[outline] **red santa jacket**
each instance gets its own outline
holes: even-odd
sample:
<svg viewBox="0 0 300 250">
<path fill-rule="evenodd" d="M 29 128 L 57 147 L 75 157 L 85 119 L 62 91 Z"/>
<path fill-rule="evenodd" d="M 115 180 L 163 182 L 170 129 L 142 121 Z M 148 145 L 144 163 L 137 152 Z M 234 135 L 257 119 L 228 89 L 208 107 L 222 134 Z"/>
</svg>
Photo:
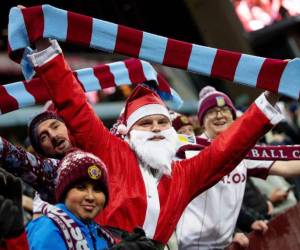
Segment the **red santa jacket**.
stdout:
<svg viewBox="0 0 300 250">
<path fill-rule="evenodd" d="M 82 88 L 64 60 L 63 55 L 58 55 L 42 66 L 36 69 L 39 75 L 43 80 L 60 115 L 63 119 L 79 147 L 96 155 L 104 161 L 108 168 L 111 199 L 108 205 L 96 220 L 103 225 L 114 226 L 129 231 L 138 226 L 143 226 L 147 205 L 145 186 L 138 160 L 134 152 L 126 142 L 112 135 L 97 116 L 92 108 L 88 103 Z M 160 211 L 155 233 L 153 238 L 163 243 L 167 242 L 175 227 L 184 209 L 191 200 L 202 192 L 215 184 L 224 176 L 232 171 L 258 139 L 272 127 L 270 121 L 254 103 L 243 116 L 233 123 L 231 127 L 219 136 L 199 154 L 193 158 L 181 161 L 173 161 L 172 166 L 172 177 L 162 176 L 157 186 L 160 203 Z"/>
<path fill-rule="evenodd" d="M 29 245 L 28 244 L 26 232 L 24 231 L 22 234 L 14 238 L 10 239 L 4 241 L 5 245 L 6 246 L 1 247 L 0 245 L 0 250 L 25 250 L 29 249 Z"/>
</svg>

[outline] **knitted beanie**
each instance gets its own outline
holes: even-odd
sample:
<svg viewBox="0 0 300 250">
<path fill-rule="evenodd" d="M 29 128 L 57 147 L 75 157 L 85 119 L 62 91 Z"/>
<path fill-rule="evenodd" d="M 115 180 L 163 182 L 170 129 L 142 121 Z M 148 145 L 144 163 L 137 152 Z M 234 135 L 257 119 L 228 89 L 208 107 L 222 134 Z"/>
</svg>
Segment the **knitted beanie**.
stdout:
<svg viewBox="0 0 300 250">
<path fill-rule="evenodd" d="M 28 129 L 28 134 L 30 141 L 31 144 L 35 151 L 40 154 L 44 154 L 44 153 L 41 147 L 37 132 L 37 129 L 40 124 L 46 120 L 50 119 L 54 119 L 64 122 L 62 118 L 58 116 L 57 112 L 45 110 L 47 111 L 42 112 L 38 114 L 29 122 Z"/>
<path fill-rule="evenodd" d="M 204 116 L 208 110 L 215 107 L 219 107 L 228 106 L 230 109 L 234 120 L 236 117 L 236 110 L 232 102 L 229 97 L 225 94 L 216 90 L 214 87 L 210 86 L 206 86 L 200 91 L 199 96 L 199 97 L 198 118 L 201 126 L 203 126 L 203 120 Z"/>
<path fill-rule="evenodd" d="M 192 127 L 192 125 L 187 116 L 183 115 L 179 115 L 174 119 L 172 121 L 172 125 L 177 132 L 181 127 L 188 125 L 191 125 Z"/>
<path fill-rule="evenodd" d="M 62 159 L 58 166 L 56 184 L 55 194 L 57 202 L 62 202 L 66 194 L 73 184 L 77 183 L 78 181 L 89 180 L 93 180 L 98 182 L 101 186 L 101 190 L 105 195 L 106 199 L 105 206 L 107 205 L 109 197 L 108 179 L 106 166 L 99 158 L 94 155 L 90 153 L 85 152 L 78 149 L 73 149 Z"/>
</svg>

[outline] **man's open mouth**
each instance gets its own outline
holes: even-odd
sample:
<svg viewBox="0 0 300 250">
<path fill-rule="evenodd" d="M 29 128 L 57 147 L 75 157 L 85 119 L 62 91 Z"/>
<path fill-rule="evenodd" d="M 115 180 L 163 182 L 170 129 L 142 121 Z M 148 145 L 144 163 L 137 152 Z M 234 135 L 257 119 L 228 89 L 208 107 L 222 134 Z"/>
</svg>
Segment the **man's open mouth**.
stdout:
<svg viewBox="0 0 300 250">
<path fill-rule="evenodd" d="M 147 140 L 155 141 L 162 140 L 166 138 L 163 136 L 154 136 L 150 138 Z"/>
<path fill-rule="evenodd" d="M 54 141 L 54 145 L 57 149 L 58 146 L 58 148 L 62 146 L 65 142 L 65 139 L 57 139 Z"/>
</svg>

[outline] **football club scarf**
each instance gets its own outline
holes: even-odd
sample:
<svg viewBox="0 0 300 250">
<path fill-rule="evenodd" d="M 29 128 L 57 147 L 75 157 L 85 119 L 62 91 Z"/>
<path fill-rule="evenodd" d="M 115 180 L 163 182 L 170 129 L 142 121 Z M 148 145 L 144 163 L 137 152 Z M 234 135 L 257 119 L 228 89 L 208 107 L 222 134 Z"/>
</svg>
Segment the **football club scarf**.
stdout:
<svg viewBox="0 0 300 250">
<path fill-rule="evenodd" d="M 120 86 L 124 84 L 138 84 L 151 81 L 156 85 L 152 86 L 164 101 L 170 101 L 170 106 L 173 108 L 179 108 L 183 101 L 174 89 L 172 89 L 162 75 L 157 73 L 150 63 L 137 59 L 132 58 L 127 60 L 106 64 L 102 64 L 91 68 L 87 68 L 75 71 L 74 74 L 78 81 L 86 92 L 100 90 L 112 87 Z M 33 78 L 32 80 L 16 82 L 4 85 L 0 85 L 0 114 L 7 113 L 22 108 L 43 103 L 50 99 L 50 98 L 44 85 L 39 78 Z"/>
<path fill-rule="evenodd" d="M 245 159 L 256 160 L 265 160 L 276 161 L 278 160 L 283 161 L 296 160 L 300 160 L 300 145 L 280 145 L 276 146 L 272 145 L 255 145 L 255 147 L 250 150 L 246 155 Z M 177 157 L 181 159 L 185 159 L 185 151 L 201 151 L 206 147 L 210 145 L 210 141 L 205 138 L 200 137 L 196 137 L 195 143 L 189 143 L 187 139 L 184 141 L 184 135 L 180 135 L 181 141 L 186 143 L 182 146 L 181 146 L 176 153 Z"/>
<path fill-rule="evenodd" d="M 68 43 L 81 45 L 97 49 L 108 52 L 121 54 L 142 59 L 164 65 L 182 69 L 216 78 L 228 80 L 253 87 L 280 93 L 286 95 L 295 99 L 299 99 L 300 81 L 300 59 L 297 58 L 289 61 L 273 59 L 255 56 L 208 47 L 181 41 L 153 34 L 128 27 L 53 7 L 49 5 L 43 5 L 22 9 L 15 7 L 11 9 L 9 16 L 8 38 L 9 44 L 9 54 L 12 59 L 19 62 L 22 60 L 25 48 L 40 38 L 51 38 Z"/>
<path fill-rule="evenodd" d="M 60 230 L 61 233 L 69 250 L 89 250 L 88 244 L 85 238 L 80 229 L 74 220 L 65 212 L 61 209 L 55 206 L 45 202 L 44 202 L 41 210 L 43 214 L 52 220 Z M 114 240 L 108 232 L 100 227 L 98 232 L 108 243 L 108 245 L 114 245 Z"/>
</svg>

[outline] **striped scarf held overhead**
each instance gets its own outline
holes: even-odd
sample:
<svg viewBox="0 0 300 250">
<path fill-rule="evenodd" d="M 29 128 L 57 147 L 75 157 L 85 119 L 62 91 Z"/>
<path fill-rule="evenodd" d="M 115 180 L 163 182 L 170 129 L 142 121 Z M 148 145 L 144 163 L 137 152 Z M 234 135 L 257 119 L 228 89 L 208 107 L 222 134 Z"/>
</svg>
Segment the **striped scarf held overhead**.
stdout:
<svg viewBox="0 0 300 250">
<path fill-rule="evenodd" d="M 98 19 L 63 10 L 47 5 L 43 5 L 24 9 L 12 8 L 9 15 L 8 39 L 9 41 L 9 53 L 12 59 L 20 61 L 25 48 L 35 41 L 40 38 L 52 38 L 62 41 L 75 44 L 79 44 L 109 52 L 113 52 L 143 59 L 168 66 L 174 67 L 209 76 L 232 81 L 256 88 L 260 88 L 280 93 L 299 100 L 300 84 L 300 61 L 298 58 L 288 61 L 265 58 L 218 49 L 207 47 L 180 41 L 156 35 Z"/>
<path fill-rule="evenodd" d="M 155 70 L 150 63 L 136 59 L 129 59 L 123 61 L 107 64 L 98 65 L 92 68 L 87 68 L 75 71 L 74 74 L 83 88 L 86 92 L 104 89 L 125 84 L 139 84 L 148 81 L 154 81 L 157 85 L 152 87 L 157 88 L 156 91 L 164 101 L 170 101 L 172 108 L 179 108 L 182 102 L 182 101 L 178 94 L 170 87 L 165 79 L 159 74 Z M 43 103 L 50 99 L 50 97 L 44 85 L 39 78 L 35 78 L 28 81 L 21 81 L 4 85 L 0 85 L 0 110 L 1 114 L 7 113 L 22 108 Z"/>
</svg>

